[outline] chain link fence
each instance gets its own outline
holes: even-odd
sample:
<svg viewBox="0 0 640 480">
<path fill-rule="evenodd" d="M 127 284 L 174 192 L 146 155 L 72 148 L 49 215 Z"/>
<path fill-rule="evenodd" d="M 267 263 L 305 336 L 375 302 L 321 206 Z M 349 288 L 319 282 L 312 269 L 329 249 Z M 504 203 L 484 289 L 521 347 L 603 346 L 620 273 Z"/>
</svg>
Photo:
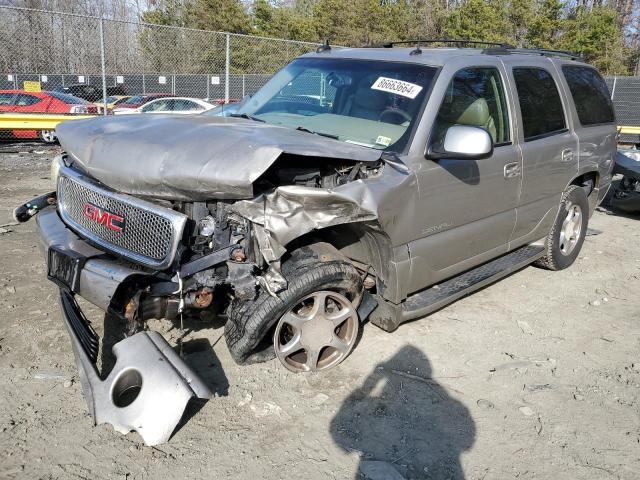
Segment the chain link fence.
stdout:
<svg viewBox="0 0 640 480">
<path fill-rule="evenodd" d="M 99 102 L 106 95 L 134 95 L 156 93 L 208 99 L 213 103 L 235 101 L 254 93 L 265 84 L 274 73 L 299 55 L 315 50 L 318 44 L 133 22 L 109 20 L 96 17 L 6 6 L 0 6 L 0 90 L 22 89 L 26 81 L 40 82 L 41 90 L 56 90 L 82 85 L 84 97 Z M 640 126 L 640 77 L 607 77 L 607 82 L 616 110 L 618 125 Z M 640 143 L 639 135 L 622 135 L 622 141 Z"/>
<path fill-rule="evenodd" d="M 54 90 L 81 84 L 86 95 L 102 100 L 104 94 L 136 95 L 141 94 L 160 93 L 200 98 L 218 102 L 238 100 L 257 91 L 277 71 L 299 55 L 316 49 L 319 44 L 201 30 L 104 19 L 88 16 L 4 6 L 0 7 L 0 89 L 22 89 L 25 81 L 39 81 L 43 90 Z"/>
</svg>

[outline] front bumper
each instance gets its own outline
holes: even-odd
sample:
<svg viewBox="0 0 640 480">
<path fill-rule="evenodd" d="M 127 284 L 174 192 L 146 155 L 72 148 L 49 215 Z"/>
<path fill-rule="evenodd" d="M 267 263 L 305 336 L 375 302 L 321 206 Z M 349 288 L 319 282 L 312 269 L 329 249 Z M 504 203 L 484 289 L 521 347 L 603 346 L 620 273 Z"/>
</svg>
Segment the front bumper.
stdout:
<svg viewBox="0 0 640 480">
<path fill-rule="evenodd" d="M 52 247 L 70 253 L 83 260 L 78 283 L 73 293 L 78 294 L 103 310 L 108 311 L 119 288 L 124 282 L 135 276 L 139 277 L 145 274 L 139 270 L 135 270 L 118 262 L 104 252 L 92 246 L 80 238 L 62 222 L 54 206 L 50 206 L 42 210 L 36 217 L 37 229 L 42 250 L 48 263 L 49 257 L 47 253 Z"/>
<path fill-rule="evenodd" d="M 43 209 L 36 217 L 39 237 L 47 259 L 52 248 L 65 252 L 81 260 L 78 279 L 73 288 L 60 287 L 60 303 L 64 322 L 70 336 L 83 393 L 96 424 L 111 423 L 118 432 L 125 433 L 136 429 L 147 445 L 155 445 L 167 441 L 181 418 L 187 403 L 194 396 L 205 399 L 211 398 L 212 393 L 206 385 L 179 357 L 158 332 L 141 332 L 113 345 L 113 352 L 117 358 L 116 364 L 106 378 L 102 380 L 95 364 L 99 348 L 99 338 L 73 297 L 77 294 L 106 311 L 110 309 L 121 285 L 133 276 L 145 274 L 121 264 L 115 259 L 85 242 L 66 227 L 57 214 L 54 206 Z"/>
</svg>

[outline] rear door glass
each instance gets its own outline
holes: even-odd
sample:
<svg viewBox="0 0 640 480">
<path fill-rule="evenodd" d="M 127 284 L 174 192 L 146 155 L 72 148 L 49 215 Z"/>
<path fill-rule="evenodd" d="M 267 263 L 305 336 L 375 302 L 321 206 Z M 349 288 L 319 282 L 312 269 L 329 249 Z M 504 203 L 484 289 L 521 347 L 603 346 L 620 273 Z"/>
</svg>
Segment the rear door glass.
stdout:
<svg viewBox="0 0 640 480">
<path fill-rule="evenodd" d="M 580 123 L 584 126 L 611 123 L 615 120 L 613 105 L 606 84 L 600 75 L 594 69 L 587 67 L 564 65 L 562 69 L 574 102 Z"/>
<path fill-rule="evenodd" d="M 13 93 L 0 93 L 0 106 L 9 106 L 13 104 L 13 100 L 16 95 Z"/>
<path fill-rule="evenodd" d="M 550 135 L 563 132 L 566 128 L 565 115 L 560 95 L 553 77 L 547 70 L 540 68 L 519 67 L 512 69 L 518 95 L 522 118 L 524 137 L 525 141 L 530 141 Z"/>
</svg>

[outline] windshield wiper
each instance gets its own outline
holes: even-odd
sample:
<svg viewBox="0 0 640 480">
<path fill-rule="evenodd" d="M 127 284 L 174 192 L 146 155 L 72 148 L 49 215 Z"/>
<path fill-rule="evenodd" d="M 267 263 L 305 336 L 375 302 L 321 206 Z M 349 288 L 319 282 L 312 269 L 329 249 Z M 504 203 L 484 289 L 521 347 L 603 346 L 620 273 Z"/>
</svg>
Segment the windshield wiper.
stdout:
<svg viewBox="0 0 640 480">
<path fill-rule="evenodd" d="M 313 131 L 301 126 L 297 126 L 296 130 L 321 136 L 334 139 L 339 140 L 339 136 L 337 135 L 327 133 L 323 132 Z"/>
<path fill-rule="evenodd" d="M 236 118 L 242 118 L 251 120 L 263 123 L 266 123 L 265 120 L 243 113 L 241 114 L 233 113 L 228 116 Z"/>
</svg>

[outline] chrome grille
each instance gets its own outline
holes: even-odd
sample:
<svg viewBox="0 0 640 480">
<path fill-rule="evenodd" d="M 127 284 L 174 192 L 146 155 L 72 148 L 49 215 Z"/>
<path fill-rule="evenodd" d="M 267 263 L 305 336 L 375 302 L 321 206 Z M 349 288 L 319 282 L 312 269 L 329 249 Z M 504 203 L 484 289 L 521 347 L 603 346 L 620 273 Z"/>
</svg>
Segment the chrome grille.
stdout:
<svg viewBox="0 0 640 480">
<path fill-rule="evenodd" d="M 59 211 L 64 221 L 80 233 L 103 248 L 142 264 L 159 269 L 167 268 L 173 261 L 186 219 L 184 215 L 129 196 L 116 193 L 101 187 L 75 171 L 65 167 L 60 172 L 58 183 L 58 197 Z M 115 231 L 100 223 L 85 216 L 84 211 L 86 203 L 94 205 L 100 209 L 124 218 L 124 225 L 121 231 Z"/>
</svg>

